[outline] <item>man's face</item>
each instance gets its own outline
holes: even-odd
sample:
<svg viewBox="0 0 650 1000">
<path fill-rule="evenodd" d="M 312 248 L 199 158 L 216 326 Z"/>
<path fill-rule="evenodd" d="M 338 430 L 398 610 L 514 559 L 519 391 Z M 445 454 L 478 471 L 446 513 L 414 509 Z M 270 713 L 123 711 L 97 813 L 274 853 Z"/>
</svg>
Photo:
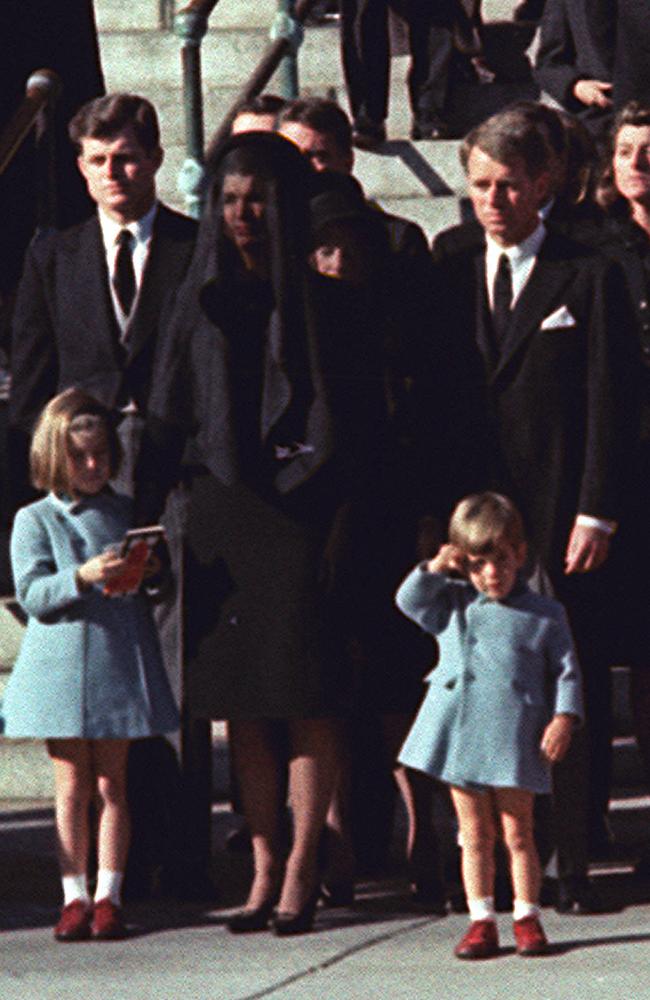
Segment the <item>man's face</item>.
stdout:
<svg viewBox="0 0 650 1000">
<path fill-rule="evenodd" d="M 139 219 L 150 209 L 155 199 L 155 176 L 162 162 L 163 153 L 160 148 L 147 152 L 141 145 L 134 132 L 133 127 L 129 125 L 111 138 L 81 138 L 81 152 L 77 160 L 78 166 L 86 182 L 90 197 L 105 214 L 123 224 Z"/>
<path fill-rule="evenodd" d="M 301 152 L 308 157 L 313 169 L 318 172 L 329 170 L 345 174 L 351 173 L 353 165 L 353 155 L 351 150 L 342 149 L 333 136 L 328 133 L 317 131 L 306 125 L 296 122 L 282 122 L 278 132 L 297 145 Z"/>
<path fill-rule="evenodd" d="M 528 175 L 523 159 L 517 158 L 506 164 L 496 161 L 476 146 L 470 152 L 467 167 L 468 192 L 477 218 L 488 235 L 500 245 L 505 247 L 518 245 L 534 231 L 539 221 L 539 209 L 548 194 L 549 176 L 547 172 L 533 179 Z"/>
</svg>

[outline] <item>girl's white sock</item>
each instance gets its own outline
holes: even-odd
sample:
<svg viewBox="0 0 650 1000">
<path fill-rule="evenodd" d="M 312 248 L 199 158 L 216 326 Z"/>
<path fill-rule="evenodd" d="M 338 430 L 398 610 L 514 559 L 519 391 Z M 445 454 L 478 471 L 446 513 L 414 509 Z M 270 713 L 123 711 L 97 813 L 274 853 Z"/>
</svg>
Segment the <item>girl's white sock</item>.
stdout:
<svg viewBox="0 0 650 1000">
<path fill-rule="evenodd" d="M 467 899 L 470 919 L 473 922 L 479 920 L 496 920 L 496 915 L 494 905 L 494 897 L 484 897 L 486 898 Z"/>
<path fill-rule="evenodd" d="M 513 905 L 513 920 L 516 921 L 532 916 L 539 917 L 540 911 L 538 904 L 521 900 L 515 899 Z"/>
<path fill-rule="evenodd" d="M 89 904 L 90 900 L 87 878 L 86 874 L 79 874 L 62 876 L 62 883 L 64 900 L 63 901 L 65 906 L 72 902 L 79 900 Z"/>
<path fill-rule="evenodd" d="M 114 871 L 105 869 L 99 869 L 97 873 L 97 880 L 95 894 L 95 902 L 108 898 L 115 906 L 121 906 L 121 889 L 123 878 L 123 872 Z"/>
</svg>

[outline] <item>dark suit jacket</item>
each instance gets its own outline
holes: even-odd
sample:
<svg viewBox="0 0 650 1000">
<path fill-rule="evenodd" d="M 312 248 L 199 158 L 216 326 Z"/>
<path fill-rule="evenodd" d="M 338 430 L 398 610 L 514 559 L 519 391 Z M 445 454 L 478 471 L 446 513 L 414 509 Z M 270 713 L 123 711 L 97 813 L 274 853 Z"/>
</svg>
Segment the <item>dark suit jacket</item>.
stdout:
<svg viewBox="0 0 650 1000">
<path fill-rule="evenodd" d="M 522 508 L 533 545 L 552 574 L 559 572 L 570 530 L 577 513 L 612 519 L 620 518 L 633 424 L 630 406 L 626 400 L 631 378 L 631 320 L 620 270 L 586 247 L 549 231 L 530 277 L 515 306 L 510 326 L 500 352 L 494 351 L 485 279 L 485 242 L 481 227 L 476 222 L 442 233 L 436 242 L 435 257 L 445 285 L 453 298 L 453 327 L 449 332 L 466 353 L 468 371 L 476 372 L 477 351 L 482 361 L 485 390 L 485 423 L 490 429 L 493 483 L 512 495 Z"/>
<path fill-rule="evenodd" d="M 614 38 L 608 4 L 600 0 L 547 0 L 541 24 L 540 42 L 536 58 L 535 75 L 538 85 L 569 111 L 579 117 L 591 131 L 601 135 L 607 129 L 611 120 L 611 112 L 595 107 L 585 106 L 573 96 L 573 86 L 579 79 L 595 79 L 612 82 L 614 69 Z"/>
<path fill-rule="evenodd" d="M 40 409 L 55 393 L 73 385 L 84 388 L 111 408 L 132 395 L 140 409 L 146 409 L 157 330 L 163 303 L 181 282 L 192 254 L 197 223 L 161 205 L 156 217 L 150 249 L 135 314 L 131 323 L 127 349 L 119 343 L 120 331 L 114 314 L 99 222 L 97 216 L 76 227 L 35 240 L 28 253 L 16 303 L 12 336 L 12 363 L 13 385 L 10 404 L 11 425 L 29 431 Z"/>
<path fill-rule="evenodd" d="M 112 409 L 132 397 L 143 412 L 147 407 L 155 346 L 163 304 L 179 285 L 190 261 L 198 223 L 161 205 L 155 220 L 150 250 L 126 349 L 119 343 L 120 332 L 113 309 L 99 221 L 96 216 L 75 227 L 35 239 L 28 252 L 16 302 L 12 334 L 12 388 L 10 402 L 11 449 L 14 472 L 20 480 L 33 423 L 44 404 L 58 392 L 73 385 L 84 389 Z"/>
<path fill-rule="evenodd" d="M 614 100 L 616 109 L 619 109 L 630 100 L 637 100 L 646 105 L 650 100 L 650 23 L 648 5 L 646 0 L 604 0 L 594 0 L 596 7 L 611 13 L 612 8 L 616 13 L 616 21 L 614 29 L 616 40 L 616 49 L 614 69 Z"/>
</svg>

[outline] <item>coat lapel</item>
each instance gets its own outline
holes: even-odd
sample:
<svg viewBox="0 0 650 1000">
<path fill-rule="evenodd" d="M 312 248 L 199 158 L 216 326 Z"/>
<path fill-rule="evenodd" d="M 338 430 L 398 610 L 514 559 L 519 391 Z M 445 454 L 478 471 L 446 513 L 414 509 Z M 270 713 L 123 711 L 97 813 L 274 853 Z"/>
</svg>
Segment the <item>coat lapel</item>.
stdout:
<svg viewBox="0 0 650 1000">
<path fill-rule="evenodd" d="M 524 344 L 539 328 L 545 317 L 561 304 L 562 291 L 572 282 L 574 270 L 569 259 L 556 256 L 554 252 L 554 239 L 547 236 L 532 272 L 516 303 L 498 361 L 492 373 L 491 381 L 497 379 Z"/>
<path fill-rule="evenodd" d="M 98 220 L 96 215 L 80 228 L 78 245 L 70 248 L 65 277 L 69 289 L 70 305 L 77 319 L 74 327 L 86 326 L 96 343 L 104 346 L 101 352 L 115 357 L 116 365 L 121 366 L 121 349 L 119 343 L 119 329 L 115 318 L 109 286 L 104 247 Z"/>
</svg>

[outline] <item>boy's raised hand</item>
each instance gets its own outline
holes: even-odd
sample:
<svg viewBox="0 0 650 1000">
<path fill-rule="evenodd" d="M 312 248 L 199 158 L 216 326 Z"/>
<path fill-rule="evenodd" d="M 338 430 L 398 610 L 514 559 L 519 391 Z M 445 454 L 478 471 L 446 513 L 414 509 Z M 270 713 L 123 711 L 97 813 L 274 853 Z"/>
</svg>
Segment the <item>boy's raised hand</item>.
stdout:
<svg viewBox="0 0 650 1000">
<path fill-rule="evenodd" d="M 466 574 L 465 563 L 465 555 L 458 547 L 448 543 L 444 543 L 440 548 L 434 558 L 428 561 L 427 568 L 428 572 L 441 573 L 454 573 L 463 576 Z"/>
</svg>

